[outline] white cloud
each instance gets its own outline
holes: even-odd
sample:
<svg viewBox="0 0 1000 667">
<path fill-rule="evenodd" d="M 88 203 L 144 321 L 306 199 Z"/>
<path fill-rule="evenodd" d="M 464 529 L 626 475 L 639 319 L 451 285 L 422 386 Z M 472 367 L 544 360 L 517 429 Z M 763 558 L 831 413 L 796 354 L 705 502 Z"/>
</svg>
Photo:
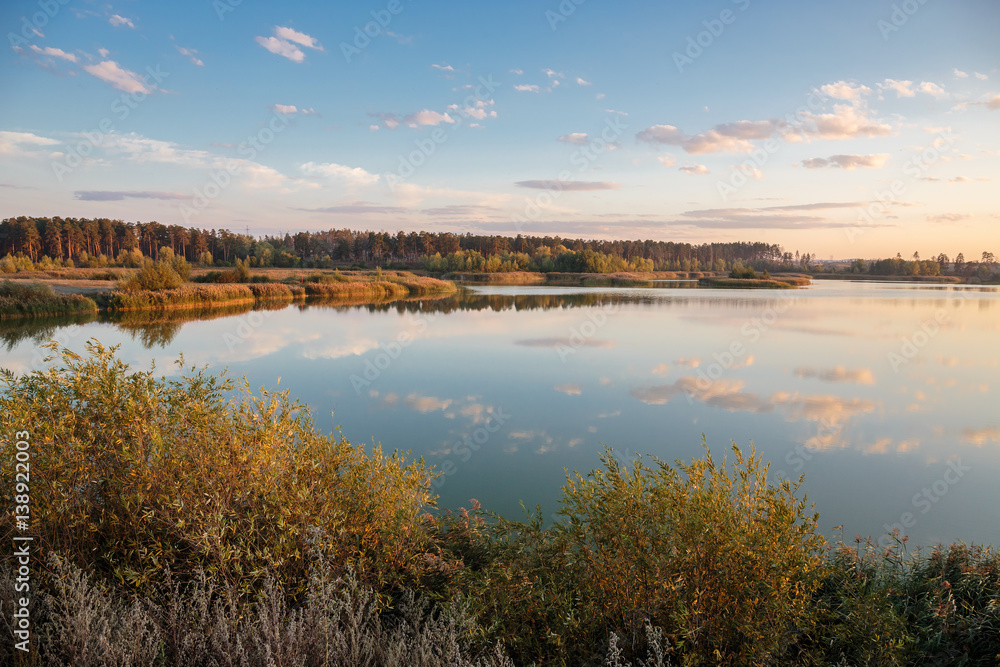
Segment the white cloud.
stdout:
<svg viewBox="0 0 1000 667">
<path fill-rule="evenodd" d="M 448 113 L 443 114 L 427 109 L 404 116 L 403 122 L 411 128 L 415 128 L 422 125 L 428 125 L 435 126 L 442 123 L 453 124 L 456 122 Z"/>
<path fill-rule="evenodd" d="M 539 85 L 529 85 L 523 84 L 519 85 L 515 84 L 513 88 L 517 91 L 524 92 L 539 92 L 540 90 Z"/>
<path fill-rule="evenodd" d="M 583 79 L 584 78 L 577 77 L 576 79 L 576 83 L 581 86 L 588 86 L 592 85 L 592 83 Z"/>
<path fill-rule="evenodd" d="M 705 165 L 697 164 L 693 164 L 691 165 L 686 165 L 679 168 L 679 170 L 689 174 L 698 175 L 705 175 L 710 173 L 709 169 Z"/>
<path fill-rule="evenodd" d="M 987 103 L 987 108 L 991 110 L 996 110 L 1000 109 L 1000 93 L 990 99 Z"/>
<path fill-rule="evenodd" d="M 95 65 L 86 65 L 82 68 L 93 76 L 110 83 L 116 88 L 128 93 L 135 93 L 139 92 L 147 94 L 153 92 L 146 84 L 144 78 L 136 73 L 121 67 L 116 61 L 107 60 Z"/>
<path fill-rule="evenodd" d="M 304 52 L 290 42 L 274 37 L 269 37 L 255 36 L 255 41 L 267 50 L 274 54 L 279 55 L 297 63 L 303 62 L 305 58 Z"/>
<path fill-rule="evenodd" d="M 919 88 L 919 92 L 931 95 L 938 98 L 947 97 L 947 92 L 938 84 L 930 82 L 921 82 Z"/>
<path fill-rule="evenodd" d="M 666 156 L 657 157 L 657 160 L 661 162 L 664 167 L 673 167 L 676 163 L 675 159 L 673 155 L 668 153 Z"/>
<path fill-rule="evenodd" d="M 60 141 L 53 139 L 36 135 L 32 133 L 4 131 L 0 131 L 0 155 L 16 155 L 23 156 L 29 154 L 29 151 L 42 147 L 58 145 Z"/>
<path fill-rule="evenodd" d="M 57 48 L 51 47 L 40 48 L 35 45 L 31 45 L 30 49 L 34 52 L 40 55 L 44 55 L 58 58 L 75 63 L 79 60 L 75 54 L 69 53 Z"/>
<path fill-rule="evenodd" d="M 497 111 L 487 109 L 495 104 L 494 99 L 486 100 L 479 99 L 475 101 L 474 106 L 467 106 L 463 108 L 456 104 L 449 105 L 448 110 L 453 111 L 457 111 L 466 117 L 478 120 L 482 120 L 488 117 L 497 118 Z"/>
<path fill-rule="evenodd" d="M 306 54 L 296 45 L 320 51 L 324 50 L 315 38 L 287 27 L 275 26 L 274 31 L 274 36 L 270 37 L 256 36 L 255 41 L 270 52 L 279 55 L 297 63 L 303 62 Z"/>
<path fill-rule="evenodd" d="M 868 118 L 865 112 L 849 105 L 835 105 L 834 113 L 815 115 L 806 113 L 805 118 L 813 127 L 808 129 L 803 133 L 807 136 L 825 139 L 851 139 L 863 137 L 880 137 L 889 136 L 893 130 L 890 126 Z"/>
<path fill-rule="evenodd" d="M 274 112 L 285 115 L 289 115 L 297 113 L 298 111 L 297 107 L 293 105 L 288 105 L 277 104 L 273 105 Z"/>
<path fill-rule="evenodd" d="M 963 79 L 968 77 L 967 73 L 956 68 L 953 71 L 954 75 L 959 78 L 963 78 Z"/>
<path fill-rule="evenodd" d="M 975 72 L 975 77 L 980 80 L 987 80 L 989 79 L 988 75 L 977 72 Z"/>
<path fill-rule="evenodd" d="M 822 86 L 820 90 L 828 96 L 838 99 L 854 101 L 859 100 L 862 95 L 870 93 L 871 89 L 866 86 L 853 84 L 843 81 Z"/>
<path fill-rule="evenodd" d="M 99 48 L 98 51 L 99 55 L 103 58 L 107 58 L 109 54 L 110 53 L 108 49 L 103 48 Z"/>
<path fill-rule="evenodd" d="M 316 176 L 344 182 L 351 185 L 360 186 L 371 185 L 378 182 L 381 177 L 377 174 L 373 174 L 359 167 L 352 168 L 334 163 L 324 163 L 308 162 L 301 165 L 300 169 L 304 173 L 311 176 Z"/>
<path fill-rule="evenodd" d="M 104 142 L 105 148 L 112 153 L 125 154 L 130 161 L 138 163 L 146 163 L 150 162 L 174 164 L 189 167 L 209 167 L 214 164 L 213 155 L 205 151 L 180 148 L 176 143 L 147 138 L 134 133 L 124 134 L 112 134 L 106 136 Z"/>
<path fill-rule="evenodd" d="M 522 69 L 515 68 L 508 71 L 511 73 L 517 75 L 523 75 L 523 73 L 524 73 Z"/>
<path fill-rule="evenodd" d="M 280 39 L 295 43 L 305 47 L 320 51 L 324 50 L 316 39 L 304 33 L 298 32 L 291 28 L 286 27 L 276 26 L 274 30 L 274 35 Z"/>
<path fill-rule="evenodd" d="M 584 145 L 589 143 L 589 137 L 587 133 L 573 133 L 561 136 L 557 140 L 561 142 L 579 145 Z"/>
<path fill-rule="evenodd" d="M 431 67 L 440 71 L 451 72 L 455 71 L 454 67 L 447 65 L 432 64 Z"/>
<path fill-rule="evenodd" d="M 183 55 L 189 58 L 192 63 L 200 67 L 204 66 L 204 62 L 199 58 L 197 56 L 198 50 L 186 48 L 175 45 L 175 48 Z"/>
<path fill-rule="evenodd" d="M 126 26 L 133 29 L 135 28 L 133 21 L 127 18 L 121 16 L 117 14 L 113 14 L 109 19 L 109 23 L 113 26 L 117 27 Z"/>
<path fill-rule="evenodd" d="M 815 158 L 807 159 L 802 162 L 802 166 L 811 169 L 828 168 L 842 168 L 846 170 L 853 170 L 859 168 L 881 168 L 888 160 L 890 156 L 887 154 L 853 155 L 834 155 L 828 158 Z"/>
<path fill-rule="evenodd" d="M 548 68 L 542 70 L 542 72 L 546 74 L 550 79 L 557 79 L 564 78 L 564 74 L 553 70 Z"/>
<path fill-rule="evenodd" d="M 913 82 L 908 80 L 902 81 L 898 81 L 891 79 L 885 79 L 884 83 L 877 84 L 880 90 L 890 90 L 895 91 L 898 97 L 914 97 L 916 94 L 912 88 Z"/>
<path fill-rule="evenodd" d="M 637 133 L 636 139 L 655 145 L 677 145 L 690 154 L 704 154 L 721 152 L 746 153 L 754 149 L 753 141 L 764 140 L 776 136 L 791 142 L 812 139 L 831 140 L 889 136 L 892 132 L 891 126 L 868 117 L 866 110 L 855 104 L 839 104 L 834 106 L 833 112 L 817 114 L 809 112 L 800 114 L 801 125 L 794 127 L 779 119 L 771 119 L 754 121 L 744 120 L 721 124 L 698 134 L 688 135 L 676 126 L 667 124 L 651 126 Z M 842 96 L 858 96 L 864 88 L 841 82 L 824 87 L 834 89 L 830 91 Z"/>
</svg>

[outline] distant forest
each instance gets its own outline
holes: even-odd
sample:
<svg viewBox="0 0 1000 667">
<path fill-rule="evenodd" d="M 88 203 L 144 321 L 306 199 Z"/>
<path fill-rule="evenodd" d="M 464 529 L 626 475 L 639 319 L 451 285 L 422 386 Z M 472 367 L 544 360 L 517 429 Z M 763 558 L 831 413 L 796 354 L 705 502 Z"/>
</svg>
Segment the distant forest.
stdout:
<svg viewBox="0 0 1000 667">
<path fill-rule="evenodd" d="M 694 244 L 646 240 L 593 240 L 548 236 L 455 234 L 448 232 L 380 232 L 343 229 L 257 237 L 230 231 L 107 219 L 18 217 L 0 221 L 0 268 L 7 273 L 30 262 L 44 268 L 51 266 L 139 266 L 145 257 L 158 259 L 161 248 L 170 248 L 174 254 L 203 265 L 231 265 L 242 259 L 252 267 L 325 268 L 349 265 L 423 268 L 433 271 L 557 271 L 605 273 L 616 271 L 727 271 L 738 265 L 773 271 L 816 271 L 811 253 L 788 252 L 775 243 L 747 242 Z M 854 261 L 845 271 L 883 275 L 989 274 L 995 259 L 992 253 L 984 252 L 980 262 L 959 254 L 954 262 L 945 253 L 922 261 L 915 252 L 912 260 L 897 258 Z"/>
</svg>

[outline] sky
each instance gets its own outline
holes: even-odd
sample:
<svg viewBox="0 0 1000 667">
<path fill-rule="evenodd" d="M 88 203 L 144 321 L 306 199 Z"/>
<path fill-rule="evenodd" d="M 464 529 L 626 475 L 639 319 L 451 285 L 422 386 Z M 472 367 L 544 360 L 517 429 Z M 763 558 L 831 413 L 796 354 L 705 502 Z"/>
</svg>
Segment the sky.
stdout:
<svg viewBox="0 0 1000 667">
<path fill-rule="evenodd" d="M 102 217 L 268 234 L 337 228 L 712 242 L 763 241 L 828 258 L 875 257 L 1000 252 L 1000 2 L 939 0 L 811 2 L 740 0 L 605 3 L 592 0 L 477 2 L 382 0 L 351 2 L 137 1 L 7 0 L 0 10 L 6 45 L 0 56 L 0 216 Z"/>
</svg>

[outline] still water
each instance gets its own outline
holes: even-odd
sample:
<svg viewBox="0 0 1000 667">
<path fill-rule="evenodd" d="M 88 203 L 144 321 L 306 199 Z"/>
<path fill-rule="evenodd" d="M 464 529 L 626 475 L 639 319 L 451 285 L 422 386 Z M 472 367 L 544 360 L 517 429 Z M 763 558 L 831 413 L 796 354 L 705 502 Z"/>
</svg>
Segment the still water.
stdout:
<svg viewBox="0 0 1000 667">
<path fill-rule="evenodd" d="M 1000 292 L 996 288 L 827 282 L 801 290 L 765 291 L 703 289 L 677 282 L 654 288 L 481 287 L 441 300 L 418 300 L 371 306 L 298 305 L 184 321 L 191 313 L 131 315 L 117 322 L 0 324 L 0 365 L 18 372 L 40 365 L 37 342 L 52 335 L 77 352 L 89 338 L 120 346 L 120 356 L 133 365 L 172 374 L 176 357 L 248 378 L 252 385 L 286 389 L 308 406 L 321 429 L 339 428 L 348 440 L 412 452 L 448 473 L 437 482 L 441 507 L 468 506 L 470 498 L 513 519 L 539 504 L 546 517 L 553 517 L 567 470 L 592 470 L 606 445 L 622 460 L 649 453 L 670 461 L 702 455 L 702 434 L 714 454 L 722 455 L 733 441 L 746 449 L 752 443 L 777 475 L 806 477 L 802 489 L 816 506 L 824 533 L 878 537 L 905 519 L 911 546 L 959 540 L 1000 545 L 1000 350 Z"/>
</svg>

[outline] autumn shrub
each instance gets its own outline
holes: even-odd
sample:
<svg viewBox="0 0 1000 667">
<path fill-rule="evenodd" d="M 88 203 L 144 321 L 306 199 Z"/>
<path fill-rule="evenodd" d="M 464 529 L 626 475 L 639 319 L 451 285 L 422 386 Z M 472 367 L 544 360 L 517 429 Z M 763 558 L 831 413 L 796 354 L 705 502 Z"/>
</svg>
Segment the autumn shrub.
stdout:
<svg viewBox="0 0 1000 667">
<path fill-rule="evenodd" d="M 147 258 L 138 272 L 133 273 L 117 283 L 116 290 L 123 292 L 152 291 L 170 290 L 180 288 L 185 282 L 169 262 L 162 260 L 154 261 Z"/>
<path fill-rule="evenodd" d="M 97 310 L 96 304 L 92 299 L 79 295 L 63 295 L 55 294 L 51 287 L 45 283 L 4 280 L 0 282 L 0 319 L 93 312 Z"/>
<path fill-rule="evenodd" d="M 0 433 L 26 429 L 31 433 L 34 529 L 39 547 L 59 553 L 103 580 L 137 591 L 150 592 L 166 567 L 183 579 L 201 568 L 210 576 L 252 590 L 270 573 L 295 597 L 305 587 L 307 537 L 317 528 L 329 536 L 324 545 L 342 566 L 351 565 L 362 580 L 385 590 L 420 575 L 425 565 L 425 534 L 419 510 L 434 501 L 429 489 L 431 474 L 421 462 L 407 462 L 397 453 L 387 454 L 377 447 L 368 452 L 337 436 L 318 433 L 304 407 L 289 400 L 286 394 L 252 393 L 248 386 L 190 369 L 176 379 L 156 378 L 152 372 L 134 372 L 116 357 L 115 351 L 91 340 L 83 357 L 50 344 L 53 366 L 18 377 L 6 371 L 0 379 Z M 9 542 L 13 529 L 10 513 L 0 522 L 0 538 Z M 13 467 L 2 469 L 4 488 L 11 488 Z M 13 458 L 13 440 L 3 441 L 3 455 Z"/>
<path fill-rule="evenodd" d="M 644 642 L 646 623 L 659 628 L 686 665 L 718 665 L 770 664 L 784 661 L 816 621 L 812 601 L 822 573 L 824 539 L 817 533 L 817 520 L 791 482 L 768 483 L 764 464 L 752 451 L 746 458 L 734 445 L 732 469 L 709 455 L 674 467 L 655 459 L 652 467 L 637 460 L 631 469 L 606 452 L 601 470 L 571 476 L 564 487 L 559 522 L 545 530 L 540 515 L 524 523 L 501 522 L 492 529 L 451 527 L 446 531 L 451 549 L 462 556 L 470 571 L 459 572 L 482 605 L 483 626 L 500 628 L 514 659 L 523 663 L 555 656 L 563 664 L 577 664 L 593 658 L 612 631 L 637 650 Z"/>
</svg>

